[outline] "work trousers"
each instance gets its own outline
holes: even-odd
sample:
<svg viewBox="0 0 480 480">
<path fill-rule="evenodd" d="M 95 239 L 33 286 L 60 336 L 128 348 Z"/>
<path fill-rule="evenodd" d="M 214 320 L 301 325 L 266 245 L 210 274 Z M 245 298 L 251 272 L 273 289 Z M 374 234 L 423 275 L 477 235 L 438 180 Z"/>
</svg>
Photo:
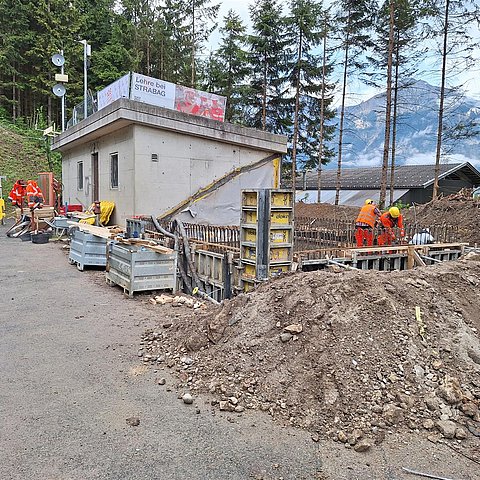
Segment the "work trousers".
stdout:
<svg viewBox="0 0 480 480">
<path fill-rule="evenodd" d="M 369 227 L 356 227 L 355 236 L 357 244 L 357 247 L 361 247 L 365 246 L 363 242 L 366 242 L 366 246 L 373 246 L 373 242 L 374 238 L 373 229 Z"/>
<path fill-rule="evenodd" d="M 378 237 L 377 241 L 379 246 L 389 245 L 393 245 L 392 244 L 395 239 L 393 232 L 387 230 L 383 230 L 378 236 Z"/>
</svg>

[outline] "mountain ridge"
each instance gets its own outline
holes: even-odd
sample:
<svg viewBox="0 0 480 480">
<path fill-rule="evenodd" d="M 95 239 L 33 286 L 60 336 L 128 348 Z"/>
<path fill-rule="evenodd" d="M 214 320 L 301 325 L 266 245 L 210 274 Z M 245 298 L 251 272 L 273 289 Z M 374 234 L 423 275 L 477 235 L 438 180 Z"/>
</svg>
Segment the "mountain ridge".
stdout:
<svg viewBox="0 0 480 480">
<path fill-rule="evenodd" d="M 408 85 L 399 90 L 398 101 L 398 113 L 396 151 L 395 159 L 397 165 L 412 164 L 429 164 L 435 162 L 438 118 L 438 109 L 440 89 L 422 80 L 407 79 L 404 83 Z M 386 93 L 382 92 L 356 105 L 346 107 L 343 143 L 343 167 L 366 166 L 381 166 L 383 155 L 385 119 L 385 101 Z M 446 93 L 444 124 L 444 137 L 441 163 L 455 163 L 468 161 L 480 167 L 480 137 L 479 133 L 480 117 L 480 101 L 461 95 L 455 89 L 448 89 Z M 468 131 L 467 126 L 477 132 L 477 136 L 458 138 L 459 133 Z M 338 148 L 338 130 L 337 135 L 331 145 Z M 335 158 L 327 167 L 334 168 L 336 164 Z"/>
</svg>

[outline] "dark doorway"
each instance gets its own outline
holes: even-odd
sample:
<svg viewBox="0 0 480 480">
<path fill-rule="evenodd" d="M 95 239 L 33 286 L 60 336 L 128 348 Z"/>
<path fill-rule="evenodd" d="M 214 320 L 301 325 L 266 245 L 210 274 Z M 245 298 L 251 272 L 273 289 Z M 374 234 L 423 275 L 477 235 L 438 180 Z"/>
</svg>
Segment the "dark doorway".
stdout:
<svg viewBox="0 0 480 480">
<path fill-rule="evenodd" d="M 92 170 L 92 203 L 99 200 L 99 181 L 98 158 L 98 153 L 96 152 L 91 155 L 92 165 L 91 164 Z"/>
</svg>

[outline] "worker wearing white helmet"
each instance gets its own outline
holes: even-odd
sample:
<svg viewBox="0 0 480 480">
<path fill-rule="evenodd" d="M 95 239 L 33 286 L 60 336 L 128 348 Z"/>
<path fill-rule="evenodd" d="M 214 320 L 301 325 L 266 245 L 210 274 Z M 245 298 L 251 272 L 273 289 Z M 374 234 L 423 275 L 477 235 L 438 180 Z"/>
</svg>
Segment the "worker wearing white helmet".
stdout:
<svg viewBox="0 0 480 480">
<path fill-rule="evenodd" d="M 409 243 L 411 244 L 418 245 L 422 245 L 434 243 L 434 237 L 430 234 L 430 230 L 428 228 L 424 228 L 419 232 L 414 235 Z"/>
</svg>

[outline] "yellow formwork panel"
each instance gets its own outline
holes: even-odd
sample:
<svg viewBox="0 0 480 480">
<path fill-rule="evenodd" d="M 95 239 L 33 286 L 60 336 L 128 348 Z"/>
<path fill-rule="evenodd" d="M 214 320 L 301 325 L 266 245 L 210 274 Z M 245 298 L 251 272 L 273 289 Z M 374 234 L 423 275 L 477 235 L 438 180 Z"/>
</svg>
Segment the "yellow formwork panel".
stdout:
<svg viewBox="0 0 480 480">
<path fill-rule="evenodd" d="M 244 192 L 243 195 L 243 200 L 242 202 L 243 206 L 257 206 L 258 200 L 258 193 L 256 192 Z"/>
<path fill-rule="evenodd" d="M 244 265 L 243 276 L 244 276 L 248 278 L 255 279 L 256 275 L 256 266 L 254 265 L 246 264 Z"/>
<path fill-rule="evenodd" d="M 242 254 L 243 252 L 242 258 L 244 258 L 248 260 L 255 260 L 256 258 L 256 249 L 255 247 L 245 246 L 244 245 Z"/>
<path fill-rule="evenodd" d="M 291 230 L 289 229 L 276 229 L 270 231 L 270 242 L 274 244 L 277 243 L 291 243 Z"/>
<path fill-rule="evenodd" d="M 244 211 L 243 214 L 243 223 L 250 224 L 256 224 L 257 222 L 257 212 L 255 211 Z"/>
<path fill-rule="evenodd" d="M 289 261 L 290 259 L 290 248 L 288 247 L 283 247 L 279 248 L 272 248 L 270 251 L 270 261 Z"/>
<path fill-rule="evenodd" d="M 245 232 L 244 234 L 245 236 L 244 241 L 251 242 L 256 242 L 257 234 L 256 230 L 254 229 L 248 229 L 248 228 L 243 231 Z"/>
<path fill-rule="evenodd" d="M 290 271 L 290 265 L 289 264 L 285 265 L 274 265 L 270 266 L 269 271 L 269 276 L 275 276 L 280 274 L 285 273 Z M 242 276 L 248 279 L 252 279 L 252 280 L 256 278 L 256 265 L 245 264 Z"/>
<path fill-rule="evenodd" d="M 276 225 L 287 225 L 291 224 L 292 215 L 292 211 L 272 211 L 271 214 L 271 224 Z M 258 217 L 256 211 L 243 211 L 243 223 L 248 224 L 256 224 Z"/>
<path fill-rule="evenodd" d="M 270 261 L 290 261 L 290 247 L 282 247 L 280 248 L 272 248 L 270 251 Z M 256 247 L 244 246 L 242 252 L 242 258 L 253 261 L 257 260 L 256 259 Z"/>
<path fill-rule="evenodd" d="M 293 205 L 293 196 L 292 192 L 272 192 L 271 197 L 271 205 L 275 207 L 292 207 Z"/>
<path fill-rule="evenodd" d="M 284 211 L 286 212 L 278 211 L 274 211 L 272 212 L 271 213 L 271 224 L 275 224 L 288 225 L 292 223 L 292 212 L 290 211 Z"/>
<path fill-rule="evenodd" d="M 290 271 L 290 265 L 278 265 L 274 266 L 271 266 L 269 272 L 270 276 L 276 276 L 282 274 L 282 273 L 286 273 Z"/>
</svg>

